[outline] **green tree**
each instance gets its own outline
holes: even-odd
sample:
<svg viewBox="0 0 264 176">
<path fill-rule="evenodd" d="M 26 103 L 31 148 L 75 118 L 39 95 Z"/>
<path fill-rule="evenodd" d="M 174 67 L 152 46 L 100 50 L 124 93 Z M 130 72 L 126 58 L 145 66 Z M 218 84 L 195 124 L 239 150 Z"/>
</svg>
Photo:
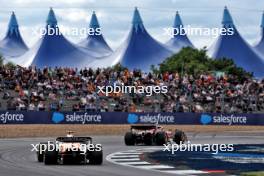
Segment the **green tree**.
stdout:
<svg viewBox="0 0 264 176">
<path fill-rule="evenodd" d="M 163 62 L 159 65 L 159 68 L 155 68 L 155 71 L 157 72 L 163 73 L 168 71 L 169 72 L 177 72 L 181 74 L 186 74 L 184 73 L 195 75 L 203 73 L 211 72 L 215 72 L 219 71 L 224 72 L 227 74 L 230 74 L 238 77 L 240 80 L 248 77 L 252 77 L 252 73 L 246 72 L 243 68 L 236 66 L 232 59 L 226 58 L 213 59 L 207 56 L 207 52 L 205 48 L 199 50 L 189 47 L 185 47 L 187 48 L 184 48 L 178 53 L 168 58 Z"/>
<path fill-rule="evenodd" d="M 14 69 L 16 67 L 14 63 L 13 62 L 9 62 L 5 64 L 5 68 L 6 67 L 9 69 Z"/>
<path fill-rule="evenodd" d="M 119 63 L 116 64 L 111 67 L 112 70 L 117 71 L 123 71 L 127 69 L 127 68 L 123 66 Z"/>
<path fill-rule="evenodd" d="M 163 72 L 167 71 L 171 72 L 175 72 L 176 71 L 180 73 L 183 73 L 196 74 L 200 72 L 204 72 L 208 71 L 208 61 L 209 59 L 207 55 L 206 54 L 206 50 L 199 50 L 188 47 L 184 48 L 178 53 L 168 58 L 161 64 L 160 65 L 160 71 Z"/>
</svg>

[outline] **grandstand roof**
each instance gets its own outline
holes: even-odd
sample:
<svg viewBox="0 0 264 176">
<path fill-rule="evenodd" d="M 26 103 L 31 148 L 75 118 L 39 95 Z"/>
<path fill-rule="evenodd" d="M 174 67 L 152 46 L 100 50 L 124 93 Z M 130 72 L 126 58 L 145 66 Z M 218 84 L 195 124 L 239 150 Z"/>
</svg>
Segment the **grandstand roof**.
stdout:
<svg viewBox="0 0 264 176">
<path fill-rule="evenodd" d="M 80 42 L 79 45 L 83 47 L 93 51 L 96 52 L 96 53 L 98 57 L 103 56 L 109 55 L 112 51 L 112 50 L 107 43 L 104 38 L 102 34 L 102 30 L 101 29 L 95 12 L 93 12 L 90 23 L 89 28 L 94 30 L 92 31 L 96 31 L 91 35 L 88 35 L 87 38 Z M 100 30 L 99 32 L 97 31 Z"/>
<path fill-rule="evenodd" d="M 14 12 L 12 12 L 8 27 L 8 29 L 6 35 L 4 39 L 0 41 L 0 53 L 7 59 L 19 56 L 25 53 L 28 49 L 22 38 L 19 30 L 19 26 L 17 21 L 16 16 Z"/>
<path fill-rule="evenodd" d="M 223 15 L 222 26 L 223 27 L 228 30 L 233 30 L 233 34 L 225 35 L 220 35 L 216 41 L 209 50 L 213 58 L 221 58 L 225 57 L 228 58 L 232 58 L 237 65 L 241 67 L 250 72 L 254 72 L 254 75 L 258 77 L 263 77 L 264 75 L 264 64 L 262 59 L 260 55 L 254 51 L 251 47 L 241 36 L 236 28 L 234 24 L 231 16 L 227 7 L 225 7 Z"/>
<path fill-rule="evenodd" d="M 256 44 L 254 48 L 261 54 L 264 56 L 264 11 L 262 15 L 261 26 L 260 24 L 261 30 L 261 37 L 260 41 Z"/>
<path fill-rule="evenodd" d="M 47 20 L 46 22 L 48 26 L 52 27 L 56 27 L 57 25 L 57 20 L 54 12 L 52 8 L 50 8 L 50 9 Z"/>
<path fill-rule="evenodd" d="M 151 37 L 145 28 L 139 12 L 137 8 L 135 8 L 133 17 L 132 22 L 132 26 L 131 28 L 128 36 L 120 48 L 118 48 L 116 52 L 111 56 L 112 60 L 119 60 L 123 66 L 125 66 L 129 68 L 130 69 L 140 69 L 145 71 L 149 70 L 151 65 L 155 65 L 161 63 L 164 59 L 172 54 L 170 50 L 169 50 L 163 45 Z"/>
<path fill-rule="evenodd" d="M 173 35 L 173 37 L 165 44 L 176 53 L 182 48 L 185 47 L 194 47 L 190 40 L 189 39 L 186 34 L 182 35 L 178 33 L 176 34 L 176 30 L 178 30 L 178 31 L 182 28 L 184 28 L 184 26 L 182 22 L 181 18 L 178 11 L 176 13 L 174 22 L 173 27 L 173 32 L 174 30 L 176 35 Z"/>
<path fill-rule="evenodd" d="M 76 67 L 80 68 L 84 67 L 88 67 L 89 65 L 94 59 L 92 52 L 88 52 L 81 49 L 76 46 L 70 42 L 60 33 L 55 14 L 51 7 L 47 20 L 46 31 L 55 32 L 54 34 L 46 32 L 38 42 L 29 52 L 22 56 L 23 60 L 27 60 L 27 63 L 22 65 L 28 65 L 32 61 L 31 65 L 36 66 L 40 68 L 46 67 L 54 67 L 58 66 L 63 67 Z"/>
<path fill-rule="evenodd" d="M 223 27 L 227 28 L 234 27 L 235 27 L 233 21 L 232 17 L 229 11 L 226 6 L 225 6 L 223 14 L 222 23 Z"/>
</svg>

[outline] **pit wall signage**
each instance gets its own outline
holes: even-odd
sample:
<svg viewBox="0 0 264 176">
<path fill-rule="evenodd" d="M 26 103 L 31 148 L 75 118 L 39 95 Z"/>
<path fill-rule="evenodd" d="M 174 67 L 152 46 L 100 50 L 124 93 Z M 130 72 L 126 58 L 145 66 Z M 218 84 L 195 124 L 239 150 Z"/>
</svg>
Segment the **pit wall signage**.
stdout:
<svg viewBox="0 0 264 176">
<path fill-rule="evenodd" d="M 55 112 L 33 111 L 0 111 L 0 124 L 148 124 L 179 125 L 225 125 L 229 126 L 234 125 L 264 125 L 264 114 L 229 114 L 207 113 L 137 113 L 115 112 L 104 112 L 100 113 L 94 112 Z"/>
</svg>

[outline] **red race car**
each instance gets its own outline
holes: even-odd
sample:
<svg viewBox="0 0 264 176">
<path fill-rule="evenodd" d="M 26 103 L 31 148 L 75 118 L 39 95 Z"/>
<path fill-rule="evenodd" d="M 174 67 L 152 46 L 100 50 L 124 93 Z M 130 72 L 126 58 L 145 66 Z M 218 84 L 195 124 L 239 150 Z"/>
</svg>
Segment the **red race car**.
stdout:
<svg viewBox="0 0 264 176">
<path fill-rule="evenodd" d="M 173 141 L 178 144 L 185 143 L 183 142 L 187 141 L 187 137 L 185 133 L 183 131 L 179 130 L 175 130 L 174 132 L 170 131 L 171 130 L 165 131 L 161 126 L 155 125 L 132 125 L 130 131 L 125 134 L 124 140 L 126 145 L 136 145 L 140 144 L 147 145 L 161 145 L 165 144 L 169 142 L 173 142 Z"/>
</svg>

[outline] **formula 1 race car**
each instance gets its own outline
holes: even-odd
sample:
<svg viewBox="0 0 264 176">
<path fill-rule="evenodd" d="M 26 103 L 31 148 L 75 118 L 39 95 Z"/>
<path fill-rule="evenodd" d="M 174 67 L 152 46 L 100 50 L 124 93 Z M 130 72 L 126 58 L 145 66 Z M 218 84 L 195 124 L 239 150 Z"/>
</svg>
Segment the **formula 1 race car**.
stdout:
<svg viewBox="0 0 264 176">
<path fill-rule="evenodd" d="M 142 144 L 145 145 L 161 145 L 166 144 L 173 141 L 178 144 L 185 143 L 183 142 L 187 141 L 187 137 L 185 133 L 183 131 L 179 130 L 175 130 L 175 132 L 169 131 L 165 131 L 161 126 L 155 125 L 132 125 L 130 131 L 126 133 L 124 138 L 125 144 L 129 146 L 132 145 Z"/>
<path fill-rule="evenodd" d="M 102 146 L 99 144 L 93 144 L 92 142 L 92 138 L 90 137 L 75 137 L 71 134 L 69 134 L 65 137 L 59 137 L 53 142 L 39 143 L 38 145 L 37 156 L 38 162 L 44 162 L 45 165 L 64 164 L 68 164 L 72 163 L 77 164 L 86 164 L 88 163 L 94 165 L 101 165 L 103 161 L 103 155 Z"/>
</svg>

